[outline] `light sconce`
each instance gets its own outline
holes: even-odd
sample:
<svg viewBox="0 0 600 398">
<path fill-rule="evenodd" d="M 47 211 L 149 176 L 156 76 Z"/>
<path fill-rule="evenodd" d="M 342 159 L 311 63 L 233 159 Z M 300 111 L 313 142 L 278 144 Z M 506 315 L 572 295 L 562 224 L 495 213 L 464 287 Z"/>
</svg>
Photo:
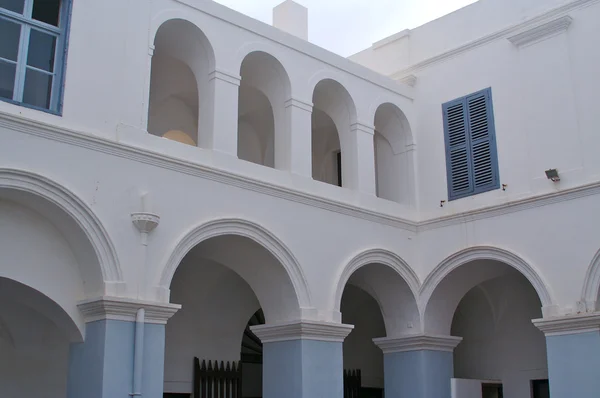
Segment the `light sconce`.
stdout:
<svg viewBox="0 0 600 398">
<path fill-rule="evenodd" d="M 560 178 L 557 169 L 548 169 L 550 170 L 546 170 L 545 173 L 548 179 L 554 182 L 559 182 L 560 180 Z"/>
</svg>

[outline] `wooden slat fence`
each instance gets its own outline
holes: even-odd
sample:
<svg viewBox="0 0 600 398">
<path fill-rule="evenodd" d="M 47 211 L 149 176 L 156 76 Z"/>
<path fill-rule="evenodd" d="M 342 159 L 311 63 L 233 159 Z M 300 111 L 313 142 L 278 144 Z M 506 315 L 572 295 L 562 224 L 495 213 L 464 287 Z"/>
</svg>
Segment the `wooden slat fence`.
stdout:
<svg viewBox="0 0 600 398">
<path fill-rule="evenodd" d="M 344 398 L 359 398 L 359 394 L 361 389 L 361 370 L 344 370 L 344 376 L 343 380 L 344 384 Z"/>
<path fill-rule="evenodd" d="M 203 360 L 201 365 L 198 358 L 194 358 L 194 398 L 242 398 L 242 367 L 241 362 L 228 362 L 210 361 Z"/>
</svg>

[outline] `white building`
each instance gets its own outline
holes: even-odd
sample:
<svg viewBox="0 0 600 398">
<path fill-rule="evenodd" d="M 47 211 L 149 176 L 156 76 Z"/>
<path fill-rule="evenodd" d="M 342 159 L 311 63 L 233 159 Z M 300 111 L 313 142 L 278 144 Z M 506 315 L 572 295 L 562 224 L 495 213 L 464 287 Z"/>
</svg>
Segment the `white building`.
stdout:
<svg viewBox="0 0 600 398">
<path fill-rule="evenodd" d="M 276 29 L 208 0 L 0 0 L 0 357 L 0 397 L 105 398 L 188 396 L 193 392 L 194 360 L 243 361 L 243 396 L 271 398 L 343 398 L 343 369 L 361 369 L 364 396 L 395 398 L 495 397 L 489 383 L 501 384 L 505 398 L 543 397 L 548 379 L 552 398 L 595 397 L 600 389 L 600 315 L 597 304 L 600 287 L 600 111 L 600 5 L 598 0 L 482 0 L 416 29 L 402 31 L 345 60 L 306 41 L 306 9 L 288 1 L 274 11 Z"/>
</svg>

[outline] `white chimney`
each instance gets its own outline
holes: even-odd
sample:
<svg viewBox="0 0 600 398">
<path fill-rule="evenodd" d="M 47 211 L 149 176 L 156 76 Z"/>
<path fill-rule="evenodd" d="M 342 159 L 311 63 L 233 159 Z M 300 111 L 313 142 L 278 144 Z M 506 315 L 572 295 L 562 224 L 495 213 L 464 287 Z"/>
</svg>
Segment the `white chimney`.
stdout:
<svg viewBox="0 0 600 398">
<path fill-rule="evenodd" d="M 282 3 L 273 9 L 273 26 L 279 29 L 296 36 L 304 40 L 308 40 L 308 9 L 305 7 L 291 0 L 287 0 Z"/>
</svg>

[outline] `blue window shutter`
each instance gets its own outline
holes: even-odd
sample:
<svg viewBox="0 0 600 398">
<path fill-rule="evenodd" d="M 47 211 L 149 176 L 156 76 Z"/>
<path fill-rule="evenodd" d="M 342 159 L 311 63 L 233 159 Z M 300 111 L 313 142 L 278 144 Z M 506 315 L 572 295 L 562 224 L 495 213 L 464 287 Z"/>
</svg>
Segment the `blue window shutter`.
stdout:
<svg viewBox="0 0 600 398">
<path fill-rule="evenodd" d="M 451 200 L 457 197 L 464 196 L 473 192 L 473 183 L 471 167 L 471 156 L 469 144 L 467 115 L 465 97 L 443 105 L 444 125 L 446 148 L 447 176 L 448 180 L 448 191 L 449 199 Z"/>
<path fill-rule="evenodd" d="M 499 188 L 499 178 L 491 89 L 489 88 L 444 104 L 443 105 L 443 112 L 448 185 L 448 195 L 449 201 Z"/>
<path fill-rule="evenodd" d="M 473 179 L 474 193 L 484 192 L 493 189 L 498 188 L 499 184 L 493 113 L 491 98 L 491 90 L 487 89 L 466 97 L 467 114 L 472 161 Z"/>
</svg>

